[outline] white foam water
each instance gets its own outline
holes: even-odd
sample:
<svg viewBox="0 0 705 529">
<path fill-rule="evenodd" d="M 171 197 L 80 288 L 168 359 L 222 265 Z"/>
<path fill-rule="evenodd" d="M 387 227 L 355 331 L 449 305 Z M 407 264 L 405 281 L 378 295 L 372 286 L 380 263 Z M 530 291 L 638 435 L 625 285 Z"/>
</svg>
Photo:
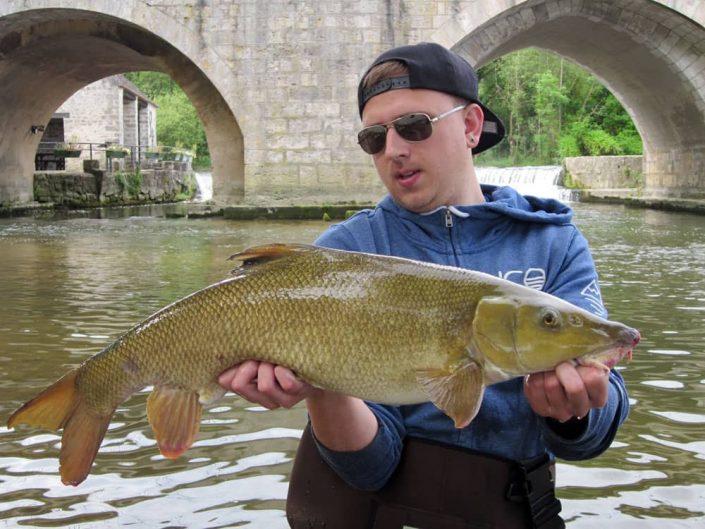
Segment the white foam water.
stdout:
<svg viewBox="0 0 705 529">
<path fill-rule="evenodd" d="M 195 198 L 196 201 L 204 202 L 212 199 L 213 197 L 212 176 L 211 172 L 205 173 L 194 172 L 197 184 L 197 190 Z"/>
<path fill-rule="evenodd" d="M 502 186 L 511 186 L 523 195 L 530 195 L 543 198 L 552 198 L 567 202 L 577 201 L 575 193 L 571 190 L 561 186 L 565 169 L 561 166 L 527 166 L 523 167 L 509 167 L 505 168 L 491 167 L 479 167 L 475 169 L 478 179 L 481 183 Z"/>
</svg>

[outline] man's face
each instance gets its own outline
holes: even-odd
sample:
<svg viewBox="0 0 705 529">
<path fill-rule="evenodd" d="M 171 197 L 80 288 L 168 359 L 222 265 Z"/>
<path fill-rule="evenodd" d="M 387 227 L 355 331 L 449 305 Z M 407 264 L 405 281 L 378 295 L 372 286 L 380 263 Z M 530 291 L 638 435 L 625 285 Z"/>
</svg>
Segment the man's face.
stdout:
<svg viewBox="0 0 705 529">
<path fill-rule="evenodd" d="M 447 116 L 434 124 L 431 136 L 426 140 L 415 142 L 404 140 L 391 126 L 387 132 L 385 148 L 372 157 L 380 178 L 396 202 L 409 210 L 420 213 L 434 210 L 441 205 L 458 205 L 469 203 L 469 195 L 472 160 L 466 137 L 466 120 L 471 122 L 477 117 L 467 117 L 468 108 Z M 366 104 L 362 115 L 363 127 L 389 122 L 403 115 L 415 112 L 424 112 L 432 118 L 450 110 L 458 104 L 457 100 L 445 93 L 423 89 L 394 89 L 375 96 Z"/>
</svg>

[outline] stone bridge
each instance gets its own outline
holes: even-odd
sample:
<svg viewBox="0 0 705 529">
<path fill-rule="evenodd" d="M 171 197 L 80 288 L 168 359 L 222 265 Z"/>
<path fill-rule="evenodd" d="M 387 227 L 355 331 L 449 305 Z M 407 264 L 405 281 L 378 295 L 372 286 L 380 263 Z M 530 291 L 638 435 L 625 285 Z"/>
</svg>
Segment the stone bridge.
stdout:
<svg viewBox="0 0 705 529">
<path fill-rule="evenodd" d="M 34 155 L 41 135 L 31 134 L 31 125 L 46 124 L 59 105 L 78 89 L 103 77 L 126 71 L 147 70 L 165 72 L 177 81 L 191 99 L 204 124 L 212 156 L 215 198 L 222 203 L 277 201 L 328 202 L 375 199 L 382 192 L 371 164 L 354 142 L 359 123 L 355 101 L 357 79 L 371 59 L 386 47 L 425 40 L 450 46 L 478 66 L 506 53 L 532 46 L 559 53 L 596 75 L 615 95 L 631 115 L 644 141 L 644 176 L 648 195 L 702 196 L 705 191 L 705 2 L 698 0 L 301 0 L 3 0 L 0 4 L 0 204 L 31 202 Z"/>
</svg>

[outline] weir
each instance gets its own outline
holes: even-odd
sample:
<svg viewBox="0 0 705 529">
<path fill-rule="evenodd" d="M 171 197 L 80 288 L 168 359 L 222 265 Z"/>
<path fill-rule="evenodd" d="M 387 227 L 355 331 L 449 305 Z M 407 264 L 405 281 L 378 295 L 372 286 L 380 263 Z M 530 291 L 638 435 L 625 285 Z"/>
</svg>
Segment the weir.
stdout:
<svg viewBox="0 0 705 529">
<path fill-rule="evenodd" d="M 502 186 L 511 186 L 522 194 L 535 196 L 543 198 L 552 198 L 564 201 L 577 201 L 577 194 L 572 190 L 562 186 L 564 171 L 563 166 L 526 166 L 524 167 L 508 167 L 504 168 L 494 167 L 480 167 L 476 168 L 477 177 L 481 183 Z"/>
<path fill-rule="evenodd" d="M 201 202 L 205 202 L 213 199 L 213 186 L 212 173 L 208 172 L 194 172 L 197 188 L 196 194 L 194 200 Z"/>
</svg>

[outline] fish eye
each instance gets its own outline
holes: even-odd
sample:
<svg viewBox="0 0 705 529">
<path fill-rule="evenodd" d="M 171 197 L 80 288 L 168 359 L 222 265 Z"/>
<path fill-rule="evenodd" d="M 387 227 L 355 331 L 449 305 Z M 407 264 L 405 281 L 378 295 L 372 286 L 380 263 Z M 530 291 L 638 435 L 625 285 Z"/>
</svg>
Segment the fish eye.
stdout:
<svg viewBox="0 0 705 529">
<path fill-rule="evenodd" d="M 546 309 L 543 313 L 541 318 L 544 326 L 552 328 L 556 327 L 560 325 L 560 318 L 557 312 L 550 309 Z"/>
</svg>

